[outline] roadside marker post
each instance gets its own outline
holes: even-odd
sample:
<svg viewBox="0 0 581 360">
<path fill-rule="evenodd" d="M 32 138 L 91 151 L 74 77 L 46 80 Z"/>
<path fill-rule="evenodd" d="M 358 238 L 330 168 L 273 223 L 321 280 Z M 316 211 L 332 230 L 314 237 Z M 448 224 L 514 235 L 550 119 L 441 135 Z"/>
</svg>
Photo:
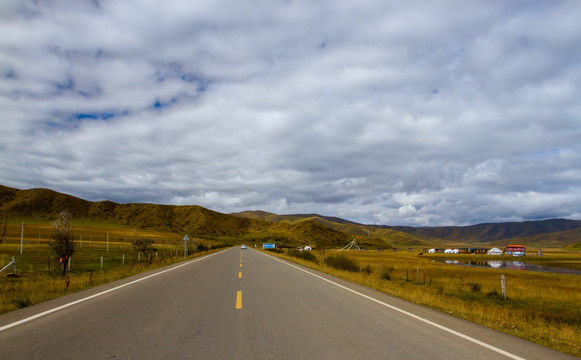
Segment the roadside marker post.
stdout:
<svg viewBox="0 0 581 360">
<path fill-rule="evenodd" d="M 184 243 L 184 260 L 187 256 L 187 242 L 189 239 L 188 235 L 186 234 L 183 239 Z"/>
</svg>

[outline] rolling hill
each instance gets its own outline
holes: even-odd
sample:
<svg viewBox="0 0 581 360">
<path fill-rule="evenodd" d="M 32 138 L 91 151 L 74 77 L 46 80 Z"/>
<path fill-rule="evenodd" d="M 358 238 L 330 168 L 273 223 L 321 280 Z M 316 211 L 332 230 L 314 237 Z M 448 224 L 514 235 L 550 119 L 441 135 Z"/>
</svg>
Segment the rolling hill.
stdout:
<svg viewBox="0 0 581 360">
<path fill-rule="evenodd" d="M 356 239 L 358 243 L 366 247 L 391 247 L 391 243 L 400 246 L 428 246 L 429 243 L 420 237 L 400 231 L 391 229 L 383 229 L 377 226 L 361 224 L 334 217 L 329 217 L 316 214 L 306 214 L 278 215 L 262 211 L 246 211 L 232 214 L 236 216 L 255 219 L 265 219 L 273 222 L 294 224 L 305 222 L 314 222 L 324 226 L 347 234 Z"/>
<path fill-rule="evenodd" d="M 46 189 L 37 189 L 21 190 L 0 185 L 0 210 L 7 213 L 9 217 L 26 217 L 46 219 L 53 219 L 60 211 L 69 210 L 75 219 L 88 219 L 108 222 L 138 228 L 156 229 L 178 233 L 187 233 L 194 237 L 246 241 L 275 241 L 285 245 L 328 244 L 339 245 L 348 243 L 350 239 L 348 235 L 314 222 L 307 222 L 300 224 L 279 223 L 258 219 L 252 219 L 219 213 L 199 206 L 183 206 L 148 204 L 121 204 L 109 201 L 92 202 Z"/>
<path fill-rule="evenodd" d="M 418 227 L 359 224 L 348 220 L 316 214 L 301 214 L 279 215 L 261 211 L 248 211 L 225 215 L 196 205 L 181 206 L 138 203 L 121 204 L 109 201 L 92 202 L 46 189 L 35 189 L 21 190 L 0 185 L 0 210 L 10 217 L 26 217 L 51 219 L 64 209 L 69 210 L 75 219 L 88 219 L 113 223 L 138 228 L 156 229 L 189 234 L 196 237 L 241 241 L 272 241 L 291 246 L 311 244 L 320 247 L 342 247 L 353 239 L 367 248 L 399 246 L 404 247 L 436 247 L 469 245 L 498 246 L 510 243 L 519 243 L 529 246 L 574 248 L 581 243 L 581 221 L 564 219 L 502 223 L 481 224 L 469 226 Z"/>
<path fill-rule="evenodd" d="M 547 220 L 518 222 L 496 223 L 490 223 L 459 227 L 450 226 L 436 227 L 421 227 L 417 228 L 402 226 L 382 226 L 382 227 L 405 232 L 429 240 L 443 240 L 447 242 L 456 242 L 476 244 L 481 243 L 505 243 L 509 240 L 520 239 L 524 242 L 534 241 L 535 242 L 543 242 L 542 239 L 553 239 L 547 243 L 554 243 L 567 244 L 573 241 L 579 241 L 579 237 L 575 235 L 577 233 L 568 231 L 581 228 L 581 221 L 577 220 L 559 219 L 549 219 Z"/>
<path fill-rule="evenodd" d="M 492 245 L 505 245 L 511 243 L 520 243 L 528 246 L 551 247 L 566 247 L 581 243 L 581 220 L 553 219 L 534 221 L 480 224 L 469 226 L 413 227 L 406 226 L 366 225 L 345 220 L 337 221 L 333 218 L 314 214 L 277 215 L 261 211 L 247 211 L 233 215 L 259 219 L 267 219 L 271 221 L 294 223 L 304 221 L 314 221 L 331 228 L 358 237 L 358 241 L 364 241 L 367 236 L 384 240 L 394 245 L 401 246 L 422 246 L 477 245 L 487 246 Z"/>
</svg>

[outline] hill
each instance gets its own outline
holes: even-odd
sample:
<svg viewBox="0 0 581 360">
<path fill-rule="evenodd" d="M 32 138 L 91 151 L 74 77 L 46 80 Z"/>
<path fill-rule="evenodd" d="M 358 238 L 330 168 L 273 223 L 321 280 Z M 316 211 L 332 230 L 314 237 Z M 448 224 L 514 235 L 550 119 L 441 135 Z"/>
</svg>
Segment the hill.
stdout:
<svg viewBox="0 0 581 360">
<path fill-rule="evenodd" d="M 122 204 L 109 201 L 92 202 L 46 189 L 36 189 L 22 190 L 0 186 L 0 210 L 5 211 L 9 217 L 26 217 L 52 219 L 62 210 L 69 210 L 75 219 L 88 219 L 108 222 L 138 228 L 156 229 L 178 233 L 187 233 L 192 237 L 196 237 L 240 241 L 276 241 L 280 244 L 292 246 L 317 243 L 339 245 L 348 243 L 350 239 L 347 234 L 329 228 L 315 222 L 306 222 L 302 224 L 276 223 L 266 220 L 245 218 L 216 212 L 199 206 L 182 206 L 132 203 Z"/>
<path fill-rule="evenodd" d="M 503 244 L 509 242 L 514 242 L 519 239 L 523 242 L 546 243 L 562 246 L 567 245 L 577 240 L 576 232 L 568 232 L 572 230 L 581 228 L 581 221 L 577 220 L 559 219 L 550 219 L 548 220 L 517 222 L 497 223 L 490 223 L 459 227 L 450 226 L 438 227 L 419 227 L 419 228 L 403 226 L 383 226 L 381 227 L 405 232 L 431 241 L 436 240 L 450 242 L 475 244 L 482 243 L 490 243 Z"/>
<path fill-rule="evenodd" d="M 328 223 L 349 224 L 354 224 L 361 225 L 354 222 L 336 217 L 332 217 L 324 216 L 317 214 L 301 214 L 279 215 L 263 211 L 258 210 L 256 211 L 247 211 L 236 213 L 232 213 L 231 215 L 248 218 L 260 219 L 269 221 L 274 222 L 288 222 L 303 221 L 306 219 L 314 219 L 323 220 Z"/>
<path fill-rule="evenodd" d="M 272 221 L 293 223 L 303 221 L 314 221 L 331 228 L 358 237 L 358 241 L 363 241 L 368 236 L 399 246 L 443 246 L 480 245 L 484 246 L 493 245 L 501 246 L 511 243 L 520 243 L 528 246 L 551 247 L 566 247 L 580 242 L 581 236 L 581 220 L 553 219 L 534 221 L 499 223 L 490 223 L 464 226 L 419 227 L 378 225 L 365 225 L 341 219 L 312 214 L 275 215 L 261 211 L 247 211 L 233 215 L 251 218 L 268 219 Z"/>
<path fill-rule="evenodd" d="M 350 235 L 355 238 L 357 242 L 367 248 L 382 247 L 389 247 L 393 244 L 400 246 L 428 246 L 429 242 L 415 235 L 392 229 L 386 229 L 373 225 L 366 225 L 334 217 L 323 216 L 318 214 L 302 214 L 278 215 L 262 211 L 246 211 L 232 215 L 255 219 L 266 219 L 273 222 L 294 224 L 307 221 L 314 222 L 324 226 Z"/>
<path fill-rule="evenodd" d="M 367 248 L 396 246 L 407 247 L 437 247 L 470 245 L 501 246 L 510 243 L 520 243 L 527 246 L 570 248 L 581 241 L 581 220 L 553 219 L 537 221 L 480 224 L 469 226 L 420 227 L 376 225 L 366 225 L 335 217 L 330 217 L 317 214 L 301 214 L 279 215 L 261 211 L 248 211 L 232 214 L 219 213 L 196 205 L 182 206 L 151 204 L 121 204 L 109 201 L 92 202 L 46 189 L 21 190 L 0 185 L 0 211 L 4 211 L 11 217 L 29 217 L 51 219 L 60 211 L 68 209 L 75 218 L 103 221 L 138 228 L 156 229 L 178 233 L 185 233 L 197 237 L 252 242 L 273 241 L 291 246 L 311 244 L 320 247 L 341 247 L 353 239 Z"/>
</svg>

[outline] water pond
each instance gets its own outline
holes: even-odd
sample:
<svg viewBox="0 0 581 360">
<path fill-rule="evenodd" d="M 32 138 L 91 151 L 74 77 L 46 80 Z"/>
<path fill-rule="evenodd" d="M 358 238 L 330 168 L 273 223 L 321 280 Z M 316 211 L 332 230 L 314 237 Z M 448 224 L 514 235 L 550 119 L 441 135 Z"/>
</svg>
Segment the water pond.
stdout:
<svg viewBox="0 0 581 360">
<path fill-rule="evenodd" d="M 502 261 L 494 260 L 472 261 L 453 260 L 448 259 L 438 261 L 443 262 L 448 264 L 455 265 L 477 267 L 483 267 L 499 269 L 520 270 L 524 270 L 542 272 L 568 274 L 581 275 L 581 270 L 553 267 L 527 263 L 523 261 Z"/>
</svg>

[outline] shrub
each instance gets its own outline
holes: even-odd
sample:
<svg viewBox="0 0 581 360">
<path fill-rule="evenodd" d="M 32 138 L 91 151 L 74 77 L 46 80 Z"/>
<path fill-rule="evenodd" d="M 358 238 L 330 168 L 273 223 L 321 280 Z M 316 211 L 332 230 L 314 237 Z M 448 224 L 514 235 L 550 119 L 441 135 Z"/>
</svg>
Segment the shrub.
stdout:
<svg viewBox="0 0 581 360">
<path fill-rule="evenodd" d="M 318 263 L 318 261 L 316 257 L 313 253 L 309 251 L 304 251 L 292 250 L 287 253 L 291 256 L 305 260 L 313 262 Z"/>
<path fill-rule="evenodd" d="M 201 244 L 198 244 L 196 248 L 196 249 L 198 252 L 207 251 L 209 250 L 209 247 L 205 245 Z"/>
<path fill-rule="evenodd" d="M 232 247 L 233 245 L 229 243 L 219 243 L 217 244 L 212 245 L 208 248 L 211 250 L 224 248 L 228 247 Z"/>
<path fill-rule="evenodd" d="M 374 271 L 373 270 L 370 264 L 367 264 L 365 268 L 362 270 L 369 275 L 370 274 Z"/>
<path fill-rule="evenodd" d="M 387 280 L 391 280 L 391 274 L 394 270 L 394 267 L 392 266 L 387 267 L 383 266 L 382 265 L 380 276 L 381 279 Z"/>
<path fill-rule="evenodd" d="M 12 305 L 13 305 L 17 308 L 23 308 L 32 305 L 32 303 L 28 296 L 24 295 L 21 294 L 11 301 Z"/>
<path fill-rule="evenodd" d="M 336 269 L 349 271 L 354 272 L 358 272 L 359 268 L 354 260 L 351 259 L 344 255 L 335 255 L 333 256 L 329 256 L 326 261 L 326 264 Z"/>
<path fill-rule="evenodd" d="M 470 283 L 468 284 L 471 292 L 475 293 L 480 292 L 482 287 L 481 284 L 477 283 Z"/>
</svg>

